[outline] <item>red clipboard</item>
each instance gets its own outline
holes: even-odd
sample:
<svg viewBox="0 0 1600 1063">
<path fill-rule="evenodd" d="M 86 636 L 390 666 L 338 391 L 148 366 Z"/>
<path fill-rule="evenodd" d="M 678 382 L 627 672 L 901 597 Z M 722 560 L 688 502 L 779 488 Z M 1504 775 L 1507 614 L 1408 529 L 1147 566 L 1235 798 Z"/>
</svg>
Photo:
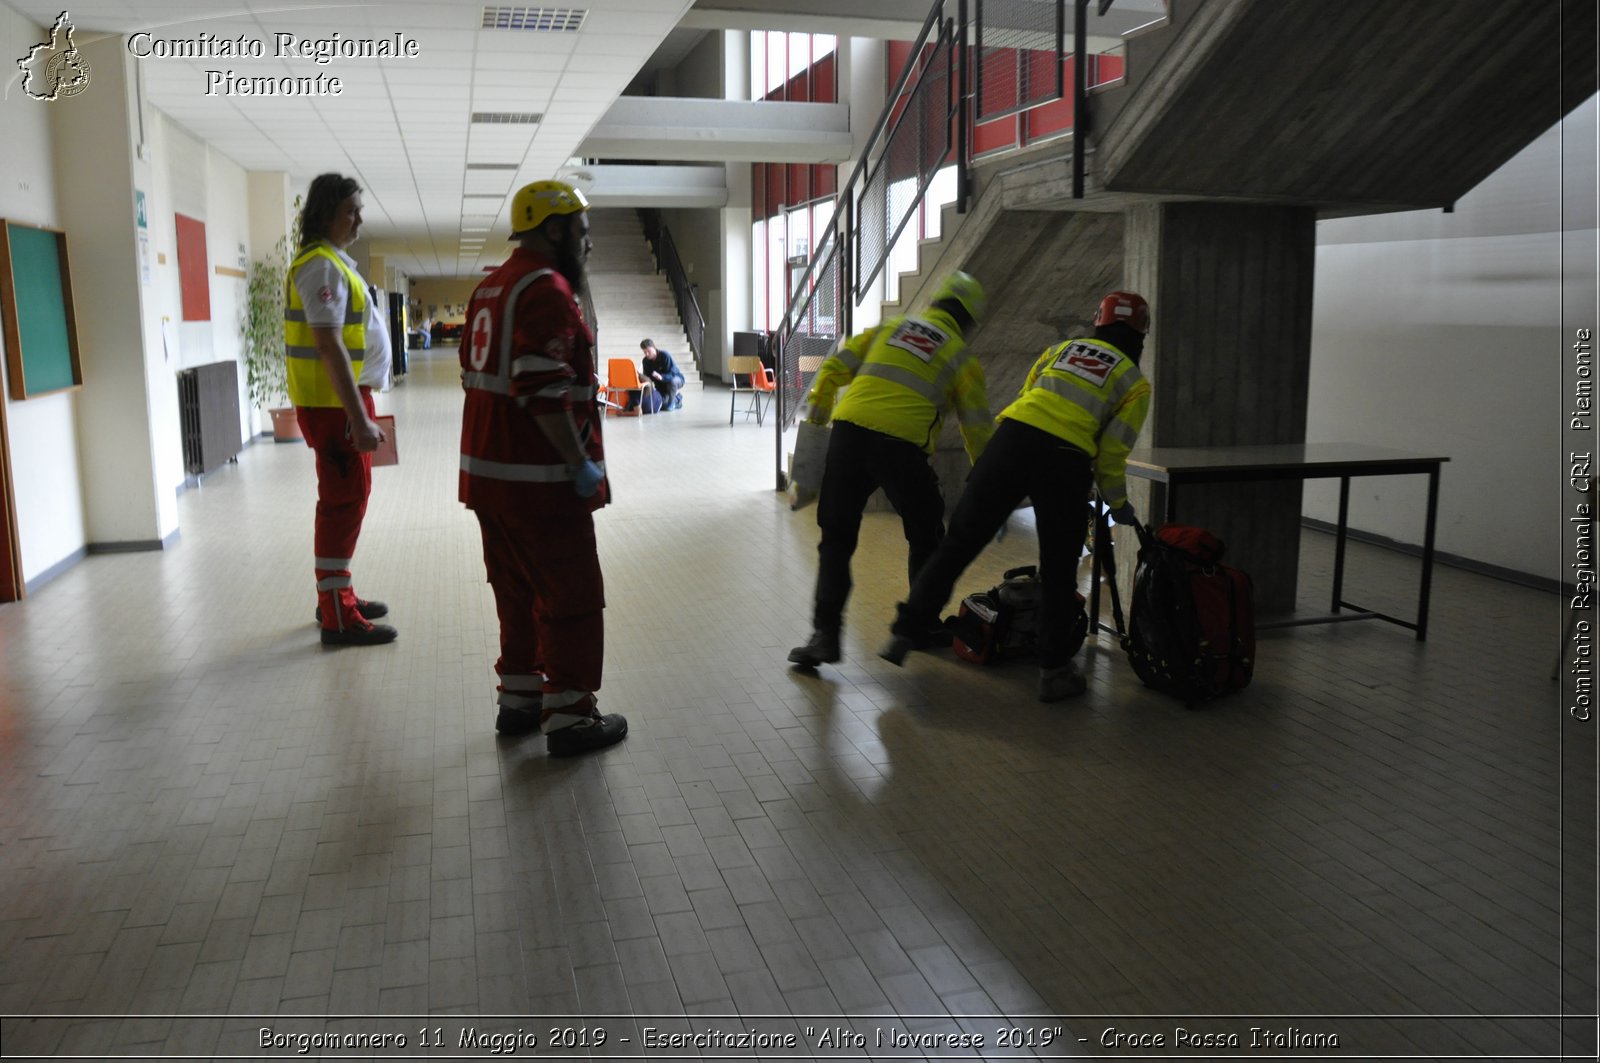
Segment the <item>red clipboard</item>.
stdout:
<svg viewBox="0 0 1600 1063">
<path fill-rule="evenodd" d="M 373 467 L 398 464 L 398 458 L 395 421 L 394 415 L 382 415 L 374 418 L 384 437 L 373 454 L 372 461 Z"/>
</svg>

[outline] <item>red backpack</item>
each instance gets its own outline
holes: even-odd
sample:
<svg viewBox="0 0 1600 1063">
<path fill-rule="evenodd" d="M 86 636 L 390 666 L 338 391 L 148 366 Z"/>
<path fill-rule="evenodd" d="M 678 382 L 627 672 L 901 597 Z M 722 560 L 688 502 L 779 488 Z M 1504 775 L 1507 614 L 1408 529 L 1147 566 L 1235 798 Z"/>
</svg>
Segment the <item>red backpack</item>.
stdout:
<svg viewBox="0 0 1600 1063">
<path fill-rule="evenodd" d="M 1136 523 L 1140 546 L 1126 632 L 1122 632 L 1122 644 L 1136 673 L 1146 685 L 1181 698 L 1189 707 L 1248 685 L 1252 678 L 1256 643 L 1252 579 L 1244 572 L 1221 563 L 1225 546 L 1205 528 L 1167 523 L 1152 533 Z"/>
</svg>

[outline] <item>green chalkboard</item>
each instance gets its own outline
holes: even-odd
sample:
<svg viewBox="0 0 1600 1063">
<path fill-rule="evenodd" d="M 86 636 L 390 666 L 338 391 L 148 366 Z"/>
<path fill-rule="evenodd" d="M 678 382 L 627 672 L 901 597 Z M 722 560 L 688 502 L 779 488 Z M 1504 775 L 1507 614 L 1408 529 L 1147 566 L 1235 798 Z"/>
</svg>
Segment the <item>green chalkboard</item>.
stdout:
<svg viewBox="0 0 1600 1063">
<path fill-rule="evenodd" d="M 0 319 L 5 345 L 11 398 L 22 399 L 80 386 L 82 382 L 65 233 L 9 221 L 0 221 Z"/>
</svg>

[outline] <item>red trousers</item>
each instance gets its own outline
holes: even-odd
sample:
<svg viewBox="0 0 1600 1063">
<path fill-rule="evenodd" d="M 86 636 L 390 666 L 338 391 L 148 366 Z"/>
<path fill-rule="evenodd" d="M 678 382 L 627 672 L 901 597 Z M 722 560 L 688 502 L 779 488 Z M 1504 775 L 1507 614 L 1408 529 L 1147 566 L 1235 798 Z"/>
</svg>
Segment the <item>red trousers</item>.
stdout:
<svg viewBox="0 0 1600 1063">
<path fill-rule="evenodd" d="M 318 493 L 314 531 L 314 568 L 323 627 L 339 630 L 368 626 L 356 607 L 357 597 L 352 587 L 351 565 L 371 489 L 372 454 L 357 451 L 351 440 L 347 415 L 342 407 L 296 407 L 297 419 L 307 443 L 315 451 Z M 369 387 L 359 388 L 368 416 L 375 416 L 375 407 Z"/>
<path fill-rule="evenodd" d="M 496 664 L 500 705 L 528 709 L 538 705 L 546 732 L 571 721 L 565 718 L 596 715 L 594 693 L 601 685 L 604 642 L 604 592 L 591 513 L 542 515 L 476 512 L 481 528 L 487 577 L 494 593 L 500 625 L 501 656 Z"/>
</svg>

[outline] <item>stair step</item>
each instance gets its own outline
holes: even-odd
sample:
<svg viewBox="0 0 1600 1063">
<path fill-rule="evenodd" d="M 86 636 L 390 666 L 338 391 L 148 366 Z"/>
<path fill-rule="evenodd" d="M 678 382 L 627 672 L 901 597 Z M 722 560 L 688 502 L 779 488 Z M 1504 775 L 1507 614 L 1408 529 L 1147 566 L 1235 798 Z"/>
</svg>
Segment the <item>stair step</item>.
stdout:
<svg viewBox="0 0 1600 1063">
<path fill-rule="evenodd" d="M 700 369 L 691 352 L 666 274 L 658 273 L 637 215 L 631 210 L 613 209 L 591 213 L 591 236 L 597 245 L 587 264 L 588 291 L 599 323 L 596 354 L 602 368 L 611 358 L 626 359 L 637 367 L 641 354 L 638 343 L 647 336 L 673 355 L 688 384 L 701 385 Z"/>
</svg>

